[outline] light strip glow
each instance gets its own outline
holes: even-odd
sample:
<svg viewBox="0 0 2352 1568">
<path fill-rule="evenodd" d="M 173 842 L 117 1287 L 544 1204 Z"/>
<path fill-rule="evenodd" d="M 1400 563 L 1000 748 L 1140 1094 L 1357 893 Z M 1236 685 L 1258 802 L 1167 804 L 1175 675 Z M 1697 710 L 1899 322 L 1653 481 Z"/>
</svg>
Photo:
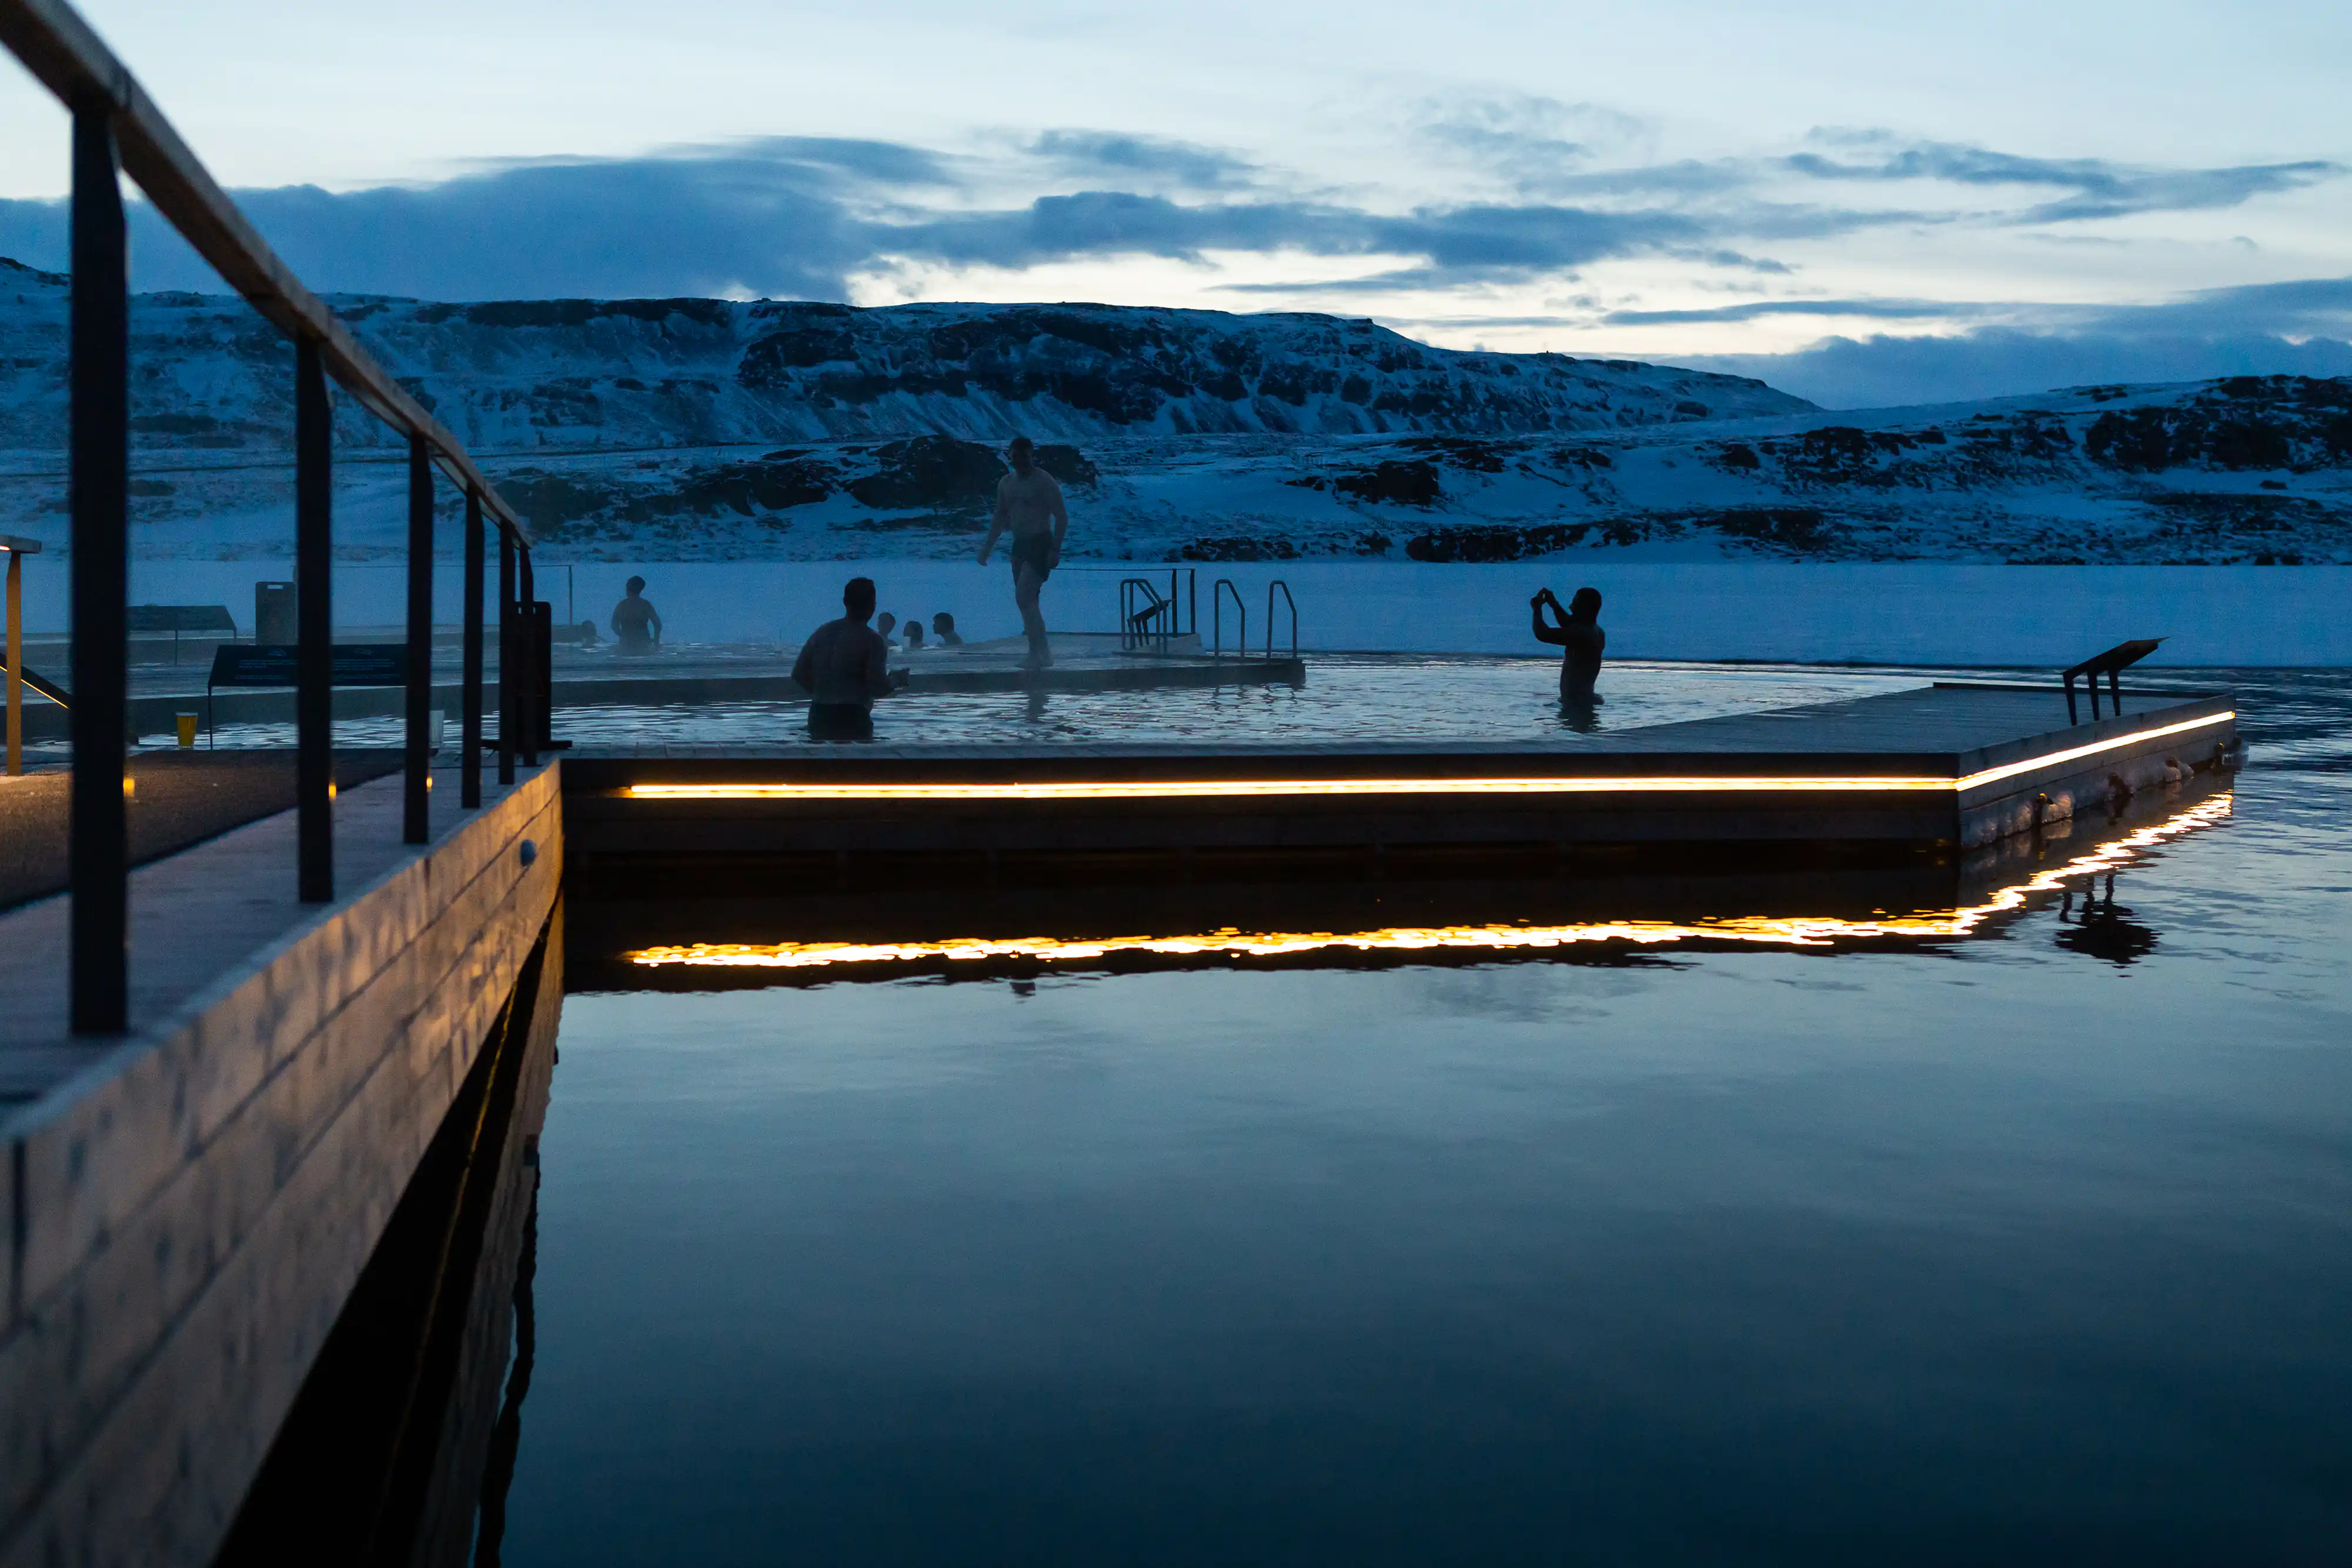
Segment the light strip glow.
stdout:
<svg viewBox="0 0 2352 1568">
<path fill-rule="evenodd" d="M 1697 939 L 1811 947 L 1871 937 L 1952 938 L 1968 936 L 1992 915 L 2021 907 L 2032 894 L 2056 890 L 2065 878 L 2121 869 L 2141 850 L 2225 819 L 2232 812 L 2232 796 L 2224 793 L 1995 894 L 1985 903 L 1947 912 L 1854 920 L 1833 917 L 1731 917 L 1687 923 L 1619 921 L 1550 926 L 1489 925 L 1383 929 L 1354 933 L 1244 933 L 1236 929 L 1165 937 L 1129 936 L 1067 940 L 1044 936 L 881 943 L 692 944 L 646 948 L 625 956 L 635 966 L 800 969 L 854 964 L 1014 958 L 1062 963 L 1093 960 L 1125 953 L 1176 956 L 1219 955 L 1273 956 L 1332 948 L 1370 951 L 1541 949 L 1611 940 L 1650 946 Z"/>
<path fill-rule="evenodd" d="M 2018 776 L 2053 765 L 2083 758 L 2135 743 L 2187 733 L 2235 720 L 2234 709 L 2218 714 L 2150 729 L 2042 756 L 1964 776 L 1953 781 L 1953 789 L 1961 791 Z"/>
<path fill-rule="evenodd" d="M 1956 778 L 1905 776 L 1651 776 L 1060 781 L 981 783 L 655 783 L 628 785 L 624 792 L 632 799 L 694 800 L 1028 800 L 1289 797 L 1759 792 L 1958 792 L 2127 746 L 2230 723 L 2236 716 L 2231 711 L 2135 733 Z"/>
</svg>

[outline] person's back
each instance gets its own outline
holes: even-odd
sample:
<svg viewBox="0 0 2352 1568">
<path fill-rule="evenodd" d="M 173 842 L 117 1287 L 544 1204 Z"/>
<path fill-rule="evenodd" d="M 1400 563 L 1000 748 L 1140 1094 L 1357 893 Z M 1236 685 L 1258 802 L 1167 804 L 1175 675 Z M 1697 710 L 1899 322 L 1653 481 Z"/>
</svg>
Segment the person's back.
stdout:
<svg viewBox="0 0 2352 1568">
<path fill-rule="evenodd" d="M 875 591 L 871 580 L 857 578 L 845 586 L 844 600 L 846 615 L 820 626 L 803 645 L 792 672 L 794 682 L 811 694 L 809 729 L 814 738 L 864 738 L 871 736 L 871 703 L 893 689 L 887 665 L 888 645 L 881 634 L 866 623 L 873 612 Z"/>
<path fill-rule="evenodd" d="M 642 596 L 646 581 L 641 577 L 631 577 L 625 585 L 625 595 L 612 613 L 611 625 L 617 641 L 617 653 L 630 657 L 651 654 L 660 637 L 661 620 L 650 602 Z"/>
</svg>

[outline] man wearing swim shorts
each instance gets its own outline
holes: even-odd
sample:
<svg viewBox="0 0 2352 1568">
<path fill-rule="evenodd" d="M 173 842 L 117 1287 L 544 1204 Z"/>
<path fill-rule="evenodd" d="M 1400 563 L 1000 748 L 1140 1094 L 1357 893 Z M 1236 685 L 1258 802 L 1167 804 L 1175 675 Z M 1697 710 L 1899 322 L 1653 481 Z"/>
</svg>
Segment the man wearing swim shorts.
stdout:
<svg viewBox="0 0 2352 1568">
<path fill-rule="evenodd" d="M 992 521 L 977 559 L 985 567 L 999 537 L 1010 527 L 1013 538 L 1007 552 L 1012 566 L 1015 599 L 1030 648 L 1024 667 L 1038 670 L 1053 663 L 1038 595 L 1048 574 L 1058 564 L 1069 523 L 1062 489 L 1053 476 L 1035 465 L 1034 444 L 1023 434 L 1012 441 L 1006 453 L 1013 471 L 999 481 Z"/>
</svg>

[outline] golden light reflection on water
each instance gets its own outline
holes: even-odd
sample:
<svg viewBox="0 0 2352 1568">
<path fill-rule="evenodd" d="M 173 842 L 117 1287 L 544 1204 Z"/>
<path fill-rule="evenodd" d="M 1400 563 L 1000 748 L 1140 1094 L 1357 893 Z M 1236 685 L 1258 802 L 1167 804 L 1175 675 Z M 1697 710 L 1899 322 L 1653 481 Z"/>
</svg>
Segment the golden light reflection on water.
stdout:
<svg viewBox="0 0 2352 1568">
<path fill-rule="evenodd" d="M 1893 937 L 1924 939 L 1964 937 L 1996 915 L 2021 908 L 2033 893 L 2055 891 L 2067 878 L 2119 870 L 2147 848 L 2230 816 L 2233 797 L 2226 792 L 1992 894 L 1986 901 L 1958 909 L 1857 919 L 1825 916 L 1736 916 L 1677 922 L 1626 920 L 1552 925 L 1501 925 L 1385 928 L 1360 932 L 1245 932 L 1234 928 L 1171 936 L 963 938 L 881 943 L 693 944 L 647 947 L 625 956 L 634 965 L 797 969 L 843 965 L 1014 958 L 1059 963 L 1088 961 L 1117 955 L 1275 956 L 1327 949 L 1370 951 L 1541 949 L 1609 941 L 1650 946 L 1697 940 L 1818 947 L 1846 940 Z"/>
</svg>

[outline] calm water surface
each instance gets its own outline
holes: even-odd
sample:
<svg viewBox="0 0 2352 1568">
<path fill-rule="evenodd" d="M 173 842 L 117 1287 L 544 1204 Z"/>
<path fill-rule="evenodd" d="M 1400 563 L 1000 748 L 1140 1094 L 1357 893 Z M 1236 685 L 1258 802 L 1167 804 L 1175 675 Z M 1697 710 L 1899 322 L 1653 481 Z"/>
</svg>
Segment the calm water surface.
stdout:
<svg viewBox="0 0 2352 1568">
<path fill-rule="evenodd" d="M 504 1563 L 2336 1563 L 2352 1548 L 2352 678 L 2267 673 L 2235 676 L 2254 754 L 2222 821 L 2163 841 L 2106 877 L 2078 876 L 1963 941 L 1817 948 L 1595 947 L 1475 964 L 1005 975 L 568 997 L 541 1156 L 534 1368 L 502 1544 Z"/>
<path fill-rule="evenodd" d="M 1393 739 L 1539 739 L 1578 744 L 1559 706 L 1557 659 L 1475 656 L 1316 654 L 1305 686 L 1254 685 L 1078 694 L 934 694 L 895 696 L 877 706 L 877 739 L 882 742 L 1032 745 L 1113 740 L 1200 743 L 1339 740 L 1370 736 Z M 1919 674 L 1878 670 L 1617 661 L 1609 665 L 1606 700 L 1592 717 L 1599 732 L 1860 695 L 1918 685 Z M 570 705 L 556 710 L 554 731 L 581 745 L 806 745 L 805 702 L 745 702 L 688 705 Z M 349 747 L 397 746 L 403 735 L 399 717 L 338 720 L 335 744 Z M 289 723 L 221 726 L 219 746 L 292 746 L 295 732 Z"/>
</svg>

